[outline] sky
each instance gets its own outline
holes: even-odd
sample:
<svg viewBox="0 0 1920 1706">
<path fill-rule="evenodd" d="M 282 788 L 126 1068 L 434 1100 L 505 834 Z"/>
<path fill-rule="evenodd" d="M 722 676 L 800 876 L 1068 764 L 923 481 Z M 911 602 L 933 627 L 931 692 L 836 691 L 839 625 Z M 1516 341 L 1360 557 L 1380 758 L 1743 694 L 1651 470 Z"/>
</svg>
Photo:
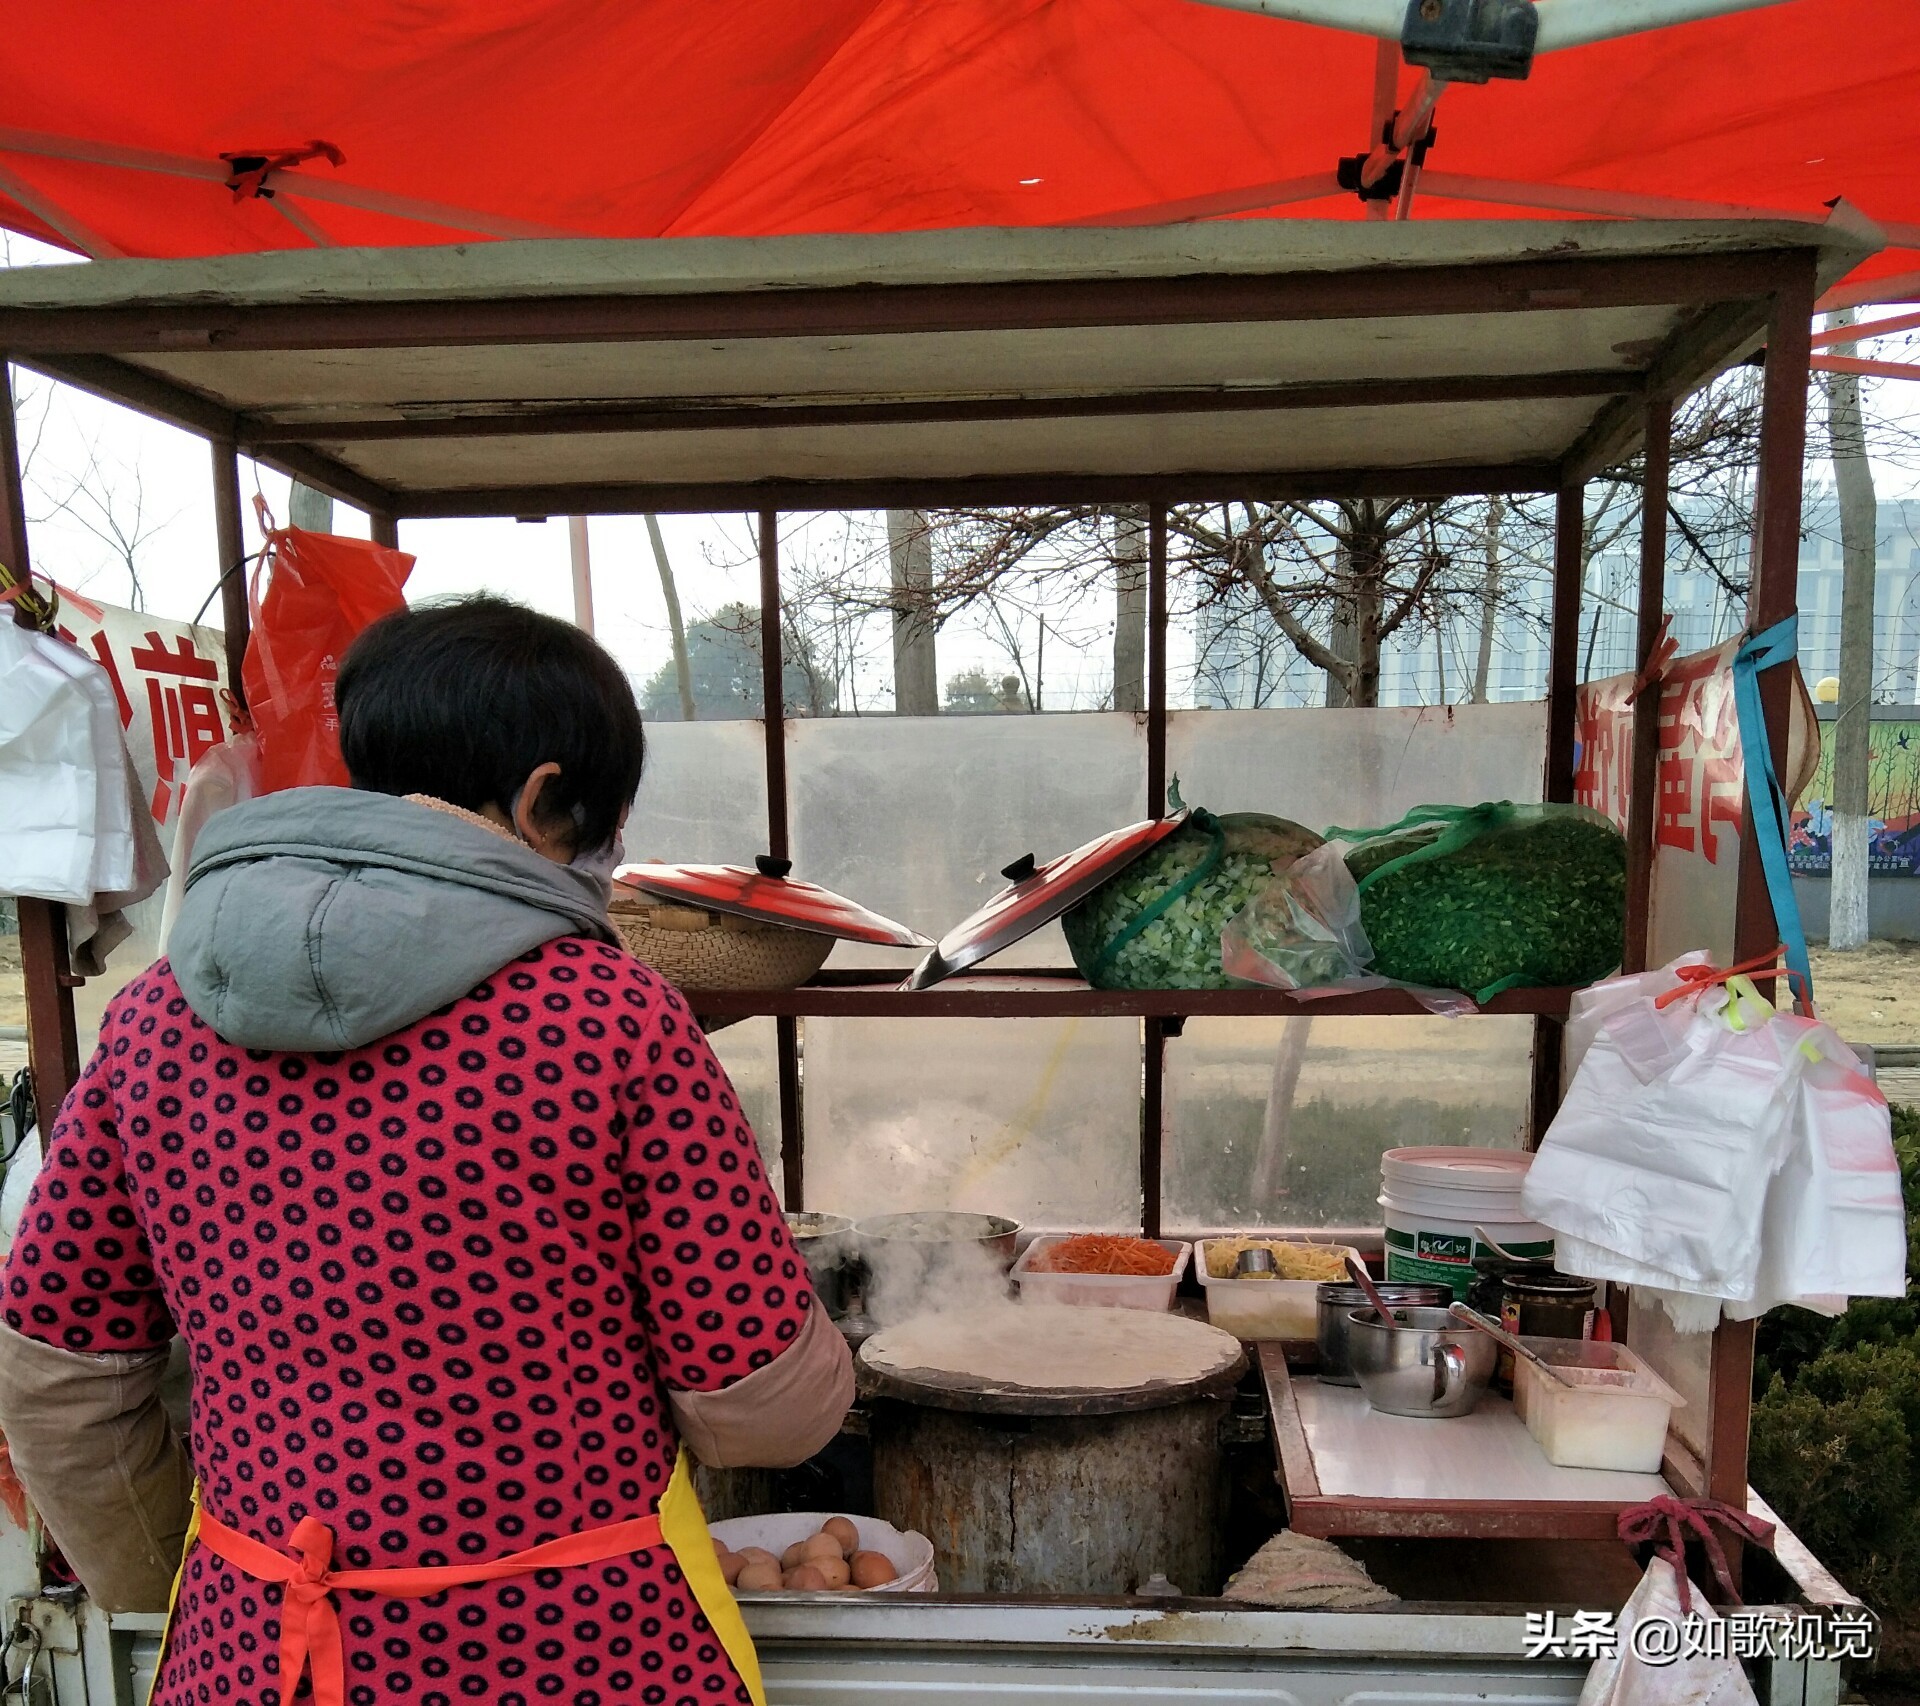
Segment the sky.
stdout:
<svg viewBox="0 0 1920 1706">
<path fill-rule="evenodd" d="M 197 437 L 16 369 L 34 568 L 101 602 L 138 606 L 156 615 L 189 620 L 207 606 L 217 573 L 209 452 Z M 500 519 L 404 521 L 400 544 L 418 558 L 407 587 L 409 601 L 477 591 L 499 592 L 571 620 L 575 616 L 566 519 L 529 523 Z M 637 684 L 644 684 L 671 656 L 666 611 L 644 522 L 636 517 L 594 517 L 589 525 L 594 631 Z M 689 625 L 730 603 L 758 604 L 756 547 L 750 517 L 662 516 L 660 525 Z M 1064 596 L 1049 608 L 1042 699 L 1047 710 L 1101 705 L 1111 685 L 1111 601 Z M 782 516 L 782 560 L 869 560 L 884 579 L 882 517 Z M 995 681 L 1010 671 L 1009 649 L 983 615 L 956 618 L 938 636 L 940 680 L 977 667 Z M 843 709 L 889 709 L 891 692 L 890 629 L 883 615 L 860 626 Z M 286 477 L 242 460 L 242 496 L 260 493 L 277 519 L 287 519 Z M 1896 406 L 1920 427 L 1920 382 L 1870 381 L 1869 413 Z M 0 235 L 0 260 L 11 265 L 71 263 L 72 256 L 20 237 Z M 1920 493 L 1916 468 L 1883 466 L 1877 472 L 1883 498 Z M 1178 629 L 1170 638 L 1170 667 L 1176 684 L 1191 669 L 1192 636 Z M 1916 360 L 1920 341 L 1909 334 L 1860 351 L 1896 360 Z M 1016 639 L 1032 666 L 1040 613 L 1015 611 Z M 349 506 L 335 505 L 334 531 L 365 537 L 367 518 Z M 138 591 L 111 536 L 134 535 Z M 249 549 L 260 543 L 248 504 Z"/>
</svg>

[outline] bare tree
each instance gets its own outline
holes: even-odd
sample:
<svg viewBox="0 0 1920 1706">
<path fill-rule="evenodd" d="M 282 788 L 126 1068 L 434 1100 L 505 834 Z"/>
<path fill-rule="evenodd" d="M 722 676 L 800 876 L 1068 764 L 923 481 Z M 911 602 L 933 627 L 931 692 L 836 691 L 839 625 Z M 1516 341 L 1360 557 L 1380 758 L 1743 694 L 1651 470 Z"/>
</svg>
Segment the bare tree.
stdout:
<svg viewBox="0 0 1920 1706">
<path fill-rule="evenodd" d="M 686 633 L 676 582 L 656 514 L 649 513 L 644 517 L 661 586 L 669 624 L 672 659 L 683 722 L 696 720 L 697 712 Z"/>
<path fill-rule="evenodd" d="M 1115 607 L 1112 704 L 1115 711 L 1140 712 L 1146 708 L 1147 595 L 1148 520 L 1144 510 L 1132 506 L 1115 511 L 1113 519 L 1113 555 L 1115 570 Z"/>
<path fill-rule="evenodd" d="M 48 514 L 63 514 L 104 546 L 124 569 L 129 582 L 129 606 L 136 610 L 145 610 L 145 593 L 141 576 L 144 547 L 177 517 L 177 511 L 157 518 L 152 514 L 140 463 L 123 463 L 104 455 L 97 439 L 88 444 L 83 469 L 68 476 L 62 489 L 52 497 Z M 45 493 L 46 483 L 35 481 Z"/>
</svg>

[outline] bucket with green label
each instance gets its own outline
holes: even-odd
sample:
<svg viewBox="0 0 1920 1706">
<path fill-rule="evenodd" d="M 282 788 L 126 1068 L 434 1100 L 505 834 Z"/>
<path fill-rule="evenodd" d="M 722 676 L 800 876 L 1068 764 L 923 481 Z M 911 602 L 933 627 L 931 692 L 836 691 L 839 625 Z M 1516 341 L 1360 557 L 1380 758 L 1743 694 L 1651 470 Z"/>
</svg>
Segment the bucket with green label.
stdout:
<svg viewBox="0 0 1920 1706">
<path fill-rule="evenodd" d="M 1515 1150 L 1433 1146 L 1389 1150 L 1383 1155 L 1381 1204 L 1384 1216 L 1387 1280 L 1450 1285 L 1457 1300 L 1465 1301 L 1474 1277 L 1473 1258 L 1495 1253 L 1485 1239 L 1514 1256 L 1552 1258 L 1554 1245 L 1552 1230 L 1524 1218 L 1519 1201 L 1532 1154 Z"/>
</svg>

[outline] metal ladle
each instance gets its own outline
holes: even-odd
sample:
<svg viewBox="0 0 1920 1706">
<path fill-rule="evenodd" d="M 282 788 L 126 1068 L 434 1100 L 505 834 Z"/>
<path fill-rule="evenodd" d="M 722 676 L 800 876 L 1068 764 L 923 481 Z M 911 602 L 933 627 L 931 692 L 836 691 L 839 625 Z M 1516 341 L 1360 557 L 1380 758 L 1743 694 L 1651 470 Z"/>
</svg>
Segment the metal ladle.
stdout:
<svg viewBox="0 0 1920 1706">
<path fill-rule="evenodd" d="M 1515 1355 L 1532 1364 L 1559 1385 L 1570 1390 L 1577 1389 L 1559 1370 L 1502 1325 L 1464 1303 L 1456 1302 L 1450 1306 L 1449 1313 L 1455 1318 L 1487 1334 Z"/>
<path fill-rule="evenodd" d="M 1377 1314 L 1382 1325 L 1390 1329 L 1397 1329 L 1400 1324 L 1392 1309 L 1385 1302 L 1363 1264 L 1350 1254 L 1345 1260 L 1346 1268 L 1350 1276 L 1360 1288 Z"/>
</svg>

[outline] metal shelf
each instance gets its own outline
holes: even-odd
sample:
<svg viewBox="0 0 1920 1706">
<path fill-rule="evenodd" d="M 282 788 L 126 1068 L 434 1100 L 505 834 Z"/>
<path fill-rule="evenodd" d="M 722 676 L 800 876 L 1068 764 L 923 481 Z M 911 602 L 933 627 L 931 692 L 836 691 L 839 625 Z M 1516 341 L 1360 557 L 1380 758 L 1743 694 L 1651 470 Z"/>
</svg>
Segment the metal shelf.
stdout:
<svg viewBox="0 0 1920 1706">
<path fill-rule="evenodd" d="M 1430 1539 L 1495 1539 L 1616 1540 L 1619 1511 L 1676 1488 L 1669 1477 L 1555 1468 L 1537 1450 L 1505 1398 L 1489 1395 L 1474 1416 L 1449 1423 L 1368 1415 L 1357 1390 L 1296 1385 L 1280 1343 L 1262 1343 L 1256 1349 L 1274 1431 L 1277 1475 L 1286 1497 L 1291 1528 L 1312 1536 L 1409 1536 Z M 1416 1443 L 1414 1450 L 1390 1450 L 1374 1441 L 1355 1451 L 1355 1432 L 1364 1420 L 1380 1433 L 1396 1430 Z M 1308 1405 L 1302 1392 L 1341 1398 L 1340 1404 Z M 1348 1414 L 1348 1398 L 1364 1413 L 1360 1419 Z"/>
<path fill-rule="evenodd" d="M 779 990 L 686 991 L 693 1011 L 707 1018 L 779 1017 L 946 1018 L 1124 1017 L 1155 1018 L 1289 1016 L 1423 1016 L 1426 1011 L 1406 990 L 1386 989 L 1304 999 L 1288 992 L 1268 989 L 1123 991 L 1093 989 L 1073 974 L 1034 968 L 958 976 L 927 990 L 911 991 L 899 987 L 910 967 L 829 972 L 798 988 Z M 1567 1016 L 1571 988 L 1511 989 L 1478 1009 L 1485 1014 Z"/>
</svg>

